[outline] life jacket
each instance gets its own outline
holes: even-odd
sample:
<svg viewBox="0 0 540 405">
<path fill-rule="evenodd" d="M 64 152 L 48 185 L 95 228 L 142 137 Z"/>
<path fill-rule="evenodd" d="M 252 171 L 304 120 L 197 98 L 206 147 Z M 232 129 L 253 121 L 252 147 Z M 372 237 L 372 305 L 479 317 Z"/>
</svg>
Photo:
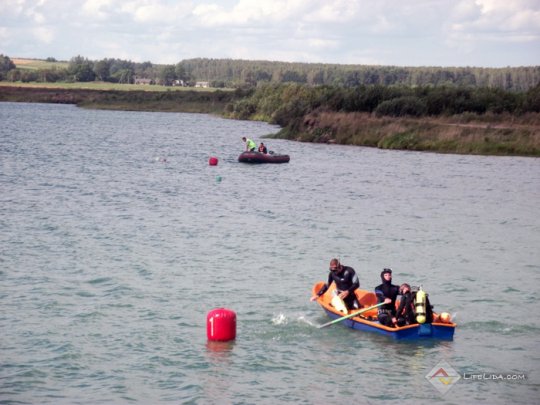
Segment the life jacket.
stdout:
<svg viewBox="0 0 540 405">
<path fill-rule="evenodd" d="M 247 143 L 247 147 L 249 150 L 254 149 L 258 148 L 257 147 L 256 143 L 252 140 L 248 138 L 246 141 Z"/>
</svg>

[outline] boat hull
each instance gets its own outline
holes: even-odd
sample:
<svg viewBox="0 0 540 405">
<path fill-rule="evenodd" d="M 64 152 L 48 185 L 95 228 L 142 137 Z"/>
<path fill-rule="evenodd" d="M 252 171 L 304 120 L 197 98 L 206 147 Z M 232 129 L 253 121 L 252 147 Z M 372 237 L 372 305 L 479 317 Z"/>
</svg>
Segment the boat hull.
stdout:
<svg viewBox="0 0 540 405">
<path fill-rule="evenodd" d="M 259 152 L 243 152 L 238 156 L 238 161 L 244 163 L 289 163 L 290 159 L 289 155 L 266 154 Z"/>
<path fill-rule="evenodd" d="M 443 323 L 437 322 L 421 324 L 415 324 L 392 328 L 382 325 L 376 320 L 377 314 L 377 308 L 364 313 L 360 316 L 350 318 L 339 322 L 345 326 L 359 331 L 382 334 L 396 340 L 438 339 L 443 340 L 453 340 L 456 323 Z M 324 295 L 319 298 L 318 302 L 326 313 L 332 319 L 337 319 L 343 317 L 344 313 L 338 311 L 332 307 L 330 303 L 335 288 L 333 284 Z M 364 290 L 357 290 L 357 297 L 362 307 L 368 307 L 376 303 L 376 297 L 374 293 Z M 315 295 L 325 283 L 319 282 L 312 288 Z"/>
</svg>

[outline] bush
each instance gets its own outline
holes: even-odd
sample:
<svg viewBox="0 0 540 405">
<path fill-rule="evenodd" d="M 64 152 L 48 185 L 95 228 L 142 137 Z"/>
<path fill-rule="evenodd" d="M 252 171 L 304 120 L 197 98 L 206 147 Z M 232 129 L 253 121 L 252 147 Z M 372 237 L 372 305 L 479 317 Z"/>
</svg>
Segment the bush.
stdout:
<svg viewBox="0 0 540 405">
<path fill-rule="evenodd" d="M 402 116 L 414 116 L 418 117 L 427 114 L 427 106 L 425 102 L 414 96 L 405 96 L 396 98 L 380 103 L 375 110 L 376 115 L 381 116 L 383 115 L 388 116 L 393 116 L 397 117 Z"/>
</svg>

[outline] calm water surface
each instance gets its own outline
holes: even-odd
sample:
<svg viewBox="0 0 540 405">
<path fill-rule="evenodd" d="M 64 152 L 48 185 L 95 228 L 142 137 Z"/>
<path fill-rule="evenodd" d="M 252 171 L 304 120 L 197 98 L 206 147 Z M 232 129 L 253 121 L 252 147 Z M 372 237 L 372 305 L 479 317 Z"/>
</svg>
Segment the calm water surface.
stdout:
<svg viewBox="0 0 540 405">
<path fill-rule="evenodd" d="M 0 404 L 39 403 L 70 404 L 123 403 L 258 404 L 290 403 L 311 404 L 376 403 L 537 403 L 540 392 L 540 327 L 537 316 L 540 311 L 540 159 L 444 155 L 268 140 L 269 149 L 292 155 L 290 164 L 254 166 L 236 163 L 244 134 L 258 140 L 278 129 L 267 124 L 226 120 L 206 115 L 93 111 L 62 105 L 0 103 Z M 453 342 L 395 342 L 381 336 L 356 332 L 339 325 L 321 329 L 316 326 L 328 321 L 317 304 L 309 302 L 312 284 L 325 278 L 330 257 L 336 256 L 357 270 L 363 288 L 373 289 L 383 267 L 393 267 L 395 283 L 423 284 L 436 310 L 452 312 L 458 325 Z M 443 396 L 424 378 L 442 359 L 460 374 L 526 374 L 526 380 L 506 381 L 461 379 Z M 238 314 L 237 340 L 232 344 L 210 345 L 206 339 L 206 314 L 217 307 L 228 307 Z M 215 168 L 208 165 L 210 155 L 221 159 Z"/>
</svg>

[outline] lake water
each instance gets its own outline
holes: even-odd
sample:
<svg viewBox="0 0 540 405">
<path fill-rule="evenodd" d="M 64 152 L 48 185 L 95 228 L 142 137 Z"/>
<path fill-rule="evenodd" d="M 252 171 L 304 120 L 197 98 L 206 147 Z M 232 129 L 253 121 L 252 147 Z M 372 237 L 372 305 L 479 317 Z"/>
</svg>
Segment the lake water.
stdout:
<svg viewBox="0 0 540 405">
<path fill-rule="evenodd" d="M 292 156 L 289 165 L 250 165 L 237 163 L 244 135 L 259 140 L 278 129 L 263 123 L 236 121 L 194 114 L 93 111 L 65 105 L 0 103 L 0 404 L 186 403 L 201 404 L 488 403 L 537 403 L 540 392 L 540 293 L 540 159 L 447 155 L 267 140 L 269 149 Z M 379 285 L 382 267 L 393 267 L 394 283 L 422 284 L 436 310 L 452 313 L 458 325 L 452 342 L 395 342 L 385 337 L 354 331 L 340 325 L 317 329 L 328 319 L 318 305 L 309 301 L 314 282 L 326 279 L 329 259 L 336 256 L 357 270 L 363 289 Z M 237 312 L 237 340 L 231 344 L 214 345 L 206 343 L 206 315 L 212 308 L 226 307 Z M 425 377 L 442 360 L 463 377 L 445 394 L 441 394 Z M 513 380 L 477 379 L 471 375 L 525 374 Z M 208 166 L 209 156 L 218 156 L 219 166 Z"/>
</svg>

